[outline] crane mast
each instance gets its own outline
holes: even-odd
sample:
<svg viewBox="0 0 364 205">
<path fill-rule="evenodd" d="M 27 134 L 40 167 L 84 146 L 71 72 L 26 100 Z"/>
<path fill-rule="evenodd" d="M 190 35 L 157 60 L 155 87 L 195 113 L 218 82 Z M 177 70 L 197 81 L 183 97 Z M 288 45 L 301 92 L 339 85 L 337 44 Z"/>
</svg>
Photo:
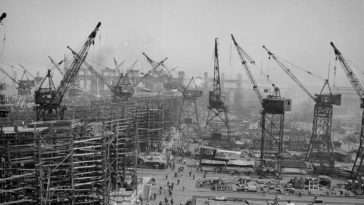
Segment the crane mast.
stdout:
<svg viewBox="0 0 364 205">
<path fill-rule="evenodd" d="M 353 71 L 348 64 L 342 54 L 337 48 L 332 41 L 330 44 L 333 47 L 335 55 L 337 60 L 339 60 L 343 69 L 353 88 L 359 97 L 360 99 L 360 108 L 364 108 L 364 91 L 363 87 Z M 359 147 L 357 151 L 353 165 L 351 172 L 351 178 L 355 179 L 362 175 L 359 173 L 361 172 L 361 168 L 363 163 L 364 157 L 364 110 L 362 112 L 362 117 L 360 133 L 359 140 Z"/>
<path fill-rule="evenodd" d="M 100 26 L 101 26 L 101 22 L 99 22 L 94 29 L 89 35 L 86 41 L 83 45 L 81 49 L 77 54 L 69 68 L 66 72 L 58 87 L 56 89 L 48 88 L 41 88 L 46 79 L 42 83 L 39 89 L 35 91 L 35 102 L 37 105 L 36 110 L 37 120 L 47 120 L 55 118 L 56 119 L 63 119 L 64 115 L 65 107 L 61 105 L 63 97 L 70 87 L 72 82 L 75 78 L 80 70 L 81 66 L 85 60 L 90 46 L 94 44 L 94 39 Z M 46 78 L 51 78 L 50 74 L 48 72 Z M 66 47 L 70 49 L 69 45 Z"/>
<path fill-rule="evenodd" d="M 213 94 L 214 100 L 220 101 L 222 100 L 221 91 L 220 75 L 219 68 L 219 64 L 218 49 L 218 45 L 217 38 L 215 38 L 214 58 L 214 72 L 213 89 Z"/>
<path fill-rule="evenodd" d="M 208 115 L 206 121 L 204 133 L 205 134 L 207 127 L 210 123 L 213 120 L 218 117 L 224 124 L 226 128 L 227 132 L 227 136 L 230 137 L 231 132 L 230 128 L 229 119 L 228 113 L 229 115 L 228 107 L 229 106 L 225 105 L 224 98 L 222 95 L 220 79 L 219 67 L 218 44 L 217 38 L 215 38 L 214 55 L 214 72 L 213 87 L 212 91 L 209 92 L 209 96 Z M 214 128 L 214 129 L 211 133 L 211 138 L 221 139 L 222 134 L 219 129 L 215 126 L 210 126 L 210 128 Z"/>
</svg>

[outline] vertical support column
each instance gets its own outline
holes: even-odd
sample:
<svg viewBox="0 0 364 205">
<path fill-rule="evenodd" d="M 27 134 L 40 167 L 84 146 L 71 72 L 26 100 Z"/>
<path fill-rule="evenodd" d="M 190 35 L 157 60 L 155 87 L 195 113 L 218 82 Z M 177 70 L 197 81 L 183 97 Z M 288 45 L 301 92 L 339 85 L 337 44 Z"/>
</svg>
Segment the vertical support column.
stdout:
<svg viewBox="0 0 364 205">
<path fill-rule="evenodd" d="M 315 104 L 314 109 L 314 115 L 313 122 L 311 139 L 309 145 L 306 155 L 306 160 L 318 161 L 323 164 L 327 163 L 330 168 L 334 168 L 334 157 L 332 143 L 331 138 L 332 120 L 333 110 L 333 106 L 329 104 Z M 322 156 L 313 157 L 313 152 Z"/>
<path fill-rule="evenodd" d="M 261 154 L 260 159 L 263 166 L 273 167 L 265 161 L 268 159 L 272 159 L 272 155 L 275 155 L 275 159 L 276 163 L 275 162 L 274 168 L 278 174 L 280 174 L 282 165 L 283 157 L 283 142 L 284 120 L 284 113 L 268 113 L 263 110 L 262 115 L 261 123 L 262 127 L 261 150 Z"/>
<path fill-rule="evenodd" d="M 359 142 L 359 147 L 357 151 L 354 163 L 352 169 L 351 174 L 351 178 L 356 179 L 360 174 L 361 168 L 364 158 L 364 149 L 363 145 L 364 141 L 364 109 L 362 112 L 362 117 L 360 133 Z M 359 159 L 360 157 L 359 165 L 357 165 Z"/>
<path fill-rule="evenodd" d="M 260 152 L 261 150 L 260 157 L 260 165 L 261 167 L 266 166 L 264 150 L 265 150 L 265 117 L 266 113 L 264 109 L 261 113 L 261 143 Z"/>
</svg>

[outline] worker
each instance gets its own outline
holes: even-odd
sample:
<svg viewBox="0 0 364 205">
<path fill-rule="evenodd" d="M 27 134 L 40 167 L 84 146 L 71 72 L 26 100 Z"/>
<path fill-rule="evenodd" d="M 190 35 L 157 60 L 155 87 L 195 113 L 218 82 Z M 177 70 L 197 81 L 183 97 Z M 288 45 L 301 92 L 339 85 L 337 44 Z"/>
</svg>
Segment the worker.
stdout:
<svg viewBox="0 0 364 205">
<path fill-rule="evenodd" d="M 290 201 L 292 200 L 288 200 L 286 204 L 287 205 L 294 205 L 296 204 Z"/>
</svg>

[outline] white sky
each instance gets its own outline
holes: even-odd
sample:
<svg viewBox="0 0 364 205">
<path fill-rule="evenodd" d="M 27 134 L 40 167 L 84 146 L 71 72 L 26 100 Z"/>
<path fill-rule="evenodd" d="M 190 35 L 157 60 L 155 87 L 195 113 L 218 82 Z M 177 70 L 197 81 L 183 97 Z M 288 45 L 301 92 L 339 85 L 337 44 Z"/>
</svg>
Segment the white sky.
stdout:
<svg viewBox="0 0 364 205">
<path fill-rule="evenodd" d="M 113 67 L 113 56 L 119 61 L 126 60 L 126 64 L 131 65 L 137 58 L 141 62 L 140 66 L 148 65 L 141 53 L 145 52 L 152 58 L 159 61 L 166 57 L 170 58 L 165 63 L 171 67 L 178 66 L 178 70 L 183 70 L 189 75 L 203 76 L 203 72 L 213 73 L 212 55 L 215 37 L 219 37 L 220 66 L 227 78 L 231 77 L 235 78 L 238 72 L 245 74 L 241 67 L 234 46 L 232 49 L 230 62 L 230 49 L 233 44 L 229 36 L 232 32 L 239 44 L 258 62 L 263 62 L 265 72 L 269 73 L 274 81 L 283 84 L 292 82 L 272 61 L 268 64 L 267 55 L 261 45 L 265 45 L 274 53 L 323 77 L 327 75 L 328 63 L 334 64 L 334 54 L 329 42 L 333 41 L 347 59 L 356 64 L 357 71 L 364 72 L 364 1 L 356 0 L 225 0 L 112 0 L 105 1 L 89 0 L 17 0 L 0 0 L 1 12 L 7 12 L 7 17 L 0 29 L 0 37 L 6 34 L 5 46 L 1 41 L 0 46 L 4 48 L 0 60 L 0 64 L 18 65 L 20 63 L 30 68 L 34 74 L 38 70 L 44 74 L 50 65 L 48 55 L 59 61 L 68 50 L 67 45 L 78 48 L 98 22 L 102 22 L 100 29 L 101 38 L 97 37 L 94 47 L 90 50 L 89 58 L 98 59 L 106 66 Z M 339 64 L 336 80 L 338 85 L 350 86 Z M 297 71 L 298 78 L 305 80 L 304 84 L 312 84 L 306 81 L 313 79 Z M 362 80 L 362 75 L 357 76 Z"/>
</svg>

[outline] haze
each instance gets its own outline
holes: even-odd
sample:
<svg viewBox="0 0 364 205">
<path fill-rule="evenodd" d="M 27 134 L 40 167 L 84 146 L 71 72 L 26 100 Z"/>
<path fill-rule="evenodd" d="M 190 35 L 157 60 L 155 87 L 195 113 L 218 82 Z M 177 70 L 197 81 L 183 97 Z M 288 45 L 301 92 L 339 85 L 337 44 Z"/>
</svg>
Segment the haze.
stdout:
<svg viewBox="0 0 364 205">
<path fill-rule="evenodd" d="M 261 45 L 265 45 L 277 55 L 308 69 L 323 78 L 327 78 L 329 61 L 334 66 L 334 54 L 328 42 L 333 41 L 346 57 L 352 62 L 359 73 L 364 72 L 364 24 L 364 2 L 359 0 L 346 1 L 342 0 L 279 0 L 275 1 L 261 0 L 242 1 L 204 0 L 182 0 L 178 1 L 148 0 L 139 1 L 129 0 L 98 1 L 94 0 L 63 1 L 49 0 L 32 0 L 24 1 L 0 0 L 1 12 L 7 12 L 7 17 L 0 28 L 1 39 L 6 34 L 6 41 L 0 44 L 3 49 L 0 59 L 2 65 L 16 65 L 20 63 L 30 68 L 34 74 L 38 70 L 43 76 L 50 65 L 48 55 L 59 61 L 69 52 L 66 47 L 78 48 L 97 23 L 101 20 L 100 34 L 89 54 L 88 59 L 94 59 L 106 66 L 113 67 L 113 56 L 119 61 L 126 60 L 126 65 L 130 65 L 139 58 L 139 69 L 149 67 L 141 53 L 145 52 L 156 60 L 161 60 L 165 57 L 169 58 L 166 64 L 184 71 L 189 75 L 203 76 L 203 72 L 212 73 L 213 60 L 212 56 L 215 37 L 219 37 L 219 49 L 222 72 L 226 73 L 226 77 L 235 77 L 238 72 L 243 73 L 239 60 L 229 34 L 234 34 L 238 42 L 256 61 L 262 63 L 265 71 L 282 84 L 292 80 L 282 76 L 282 72 L 273 66 L 274 62 L 268 63 L 267 55 Z M 344 86 L 350 85 L 339 65 L 335 83 Z M 300 78 L 309 79 L 309 77 L 299 74 Z"/>
</svg>

